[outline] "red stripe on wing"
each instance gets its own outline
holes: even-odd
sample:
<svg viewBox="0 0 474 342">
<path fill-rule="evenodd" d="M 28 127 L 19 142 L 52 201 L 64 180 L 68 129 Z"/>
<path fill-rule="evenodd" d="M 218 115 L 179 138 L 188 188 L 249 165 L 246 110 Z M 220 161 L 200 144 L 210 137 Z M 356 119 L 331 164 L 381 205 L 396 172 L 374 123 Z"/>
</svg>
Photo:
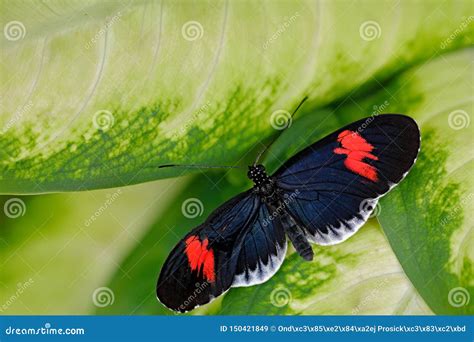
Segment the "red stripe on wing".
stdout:
<svg viewBox="0 0 474 342">
<path fill-rule="evenodd" d="M 214 253 L 212 249 L 208 249 L 208 239 L 205 239 L 201 242 L 197 236 L 190 236 L 185 240 L 186 246 L 185 251 L 189 261 L 189 265 L 192 271 L 197 271 L 199 275 L 202 272 L 203 277 L 209 282 L 215 282 L 214 259 Z"/>
<path fill-rule="evenodd" d="M 362 161 L 365 158 L 376 160 L 379 158 L 372 154 L 374 146 L 367 142 L 359 133 L 349 130 L 345 130 L 338 135 L 338 142 L 340 142 L 342 147 L 335 148 L 333 153 L 340 154 L 346 154 L 347 156 L 344 163 L 347 169 L 374 182 L 378 181 L 377 168 Z"/>
</svg>

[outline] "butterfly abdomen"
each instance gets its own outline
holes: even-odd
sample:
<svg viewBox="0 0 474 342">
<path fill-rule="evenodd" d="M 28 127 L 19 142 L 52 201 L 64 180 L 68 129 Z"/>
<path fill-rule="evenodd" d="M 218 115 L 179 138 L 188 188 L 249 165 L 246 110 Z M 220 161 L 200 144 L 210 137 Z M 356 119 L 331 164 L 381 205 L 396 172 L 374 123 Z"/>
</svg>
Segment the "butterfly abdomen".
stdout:
<svg viewBox="0 0 474 342">
<path fill-rule="evenodd" d="M 310 261 L 313 259 L 314 254 L 310 244 L 307 239 L 303 231 L 289 215 L 282 216 L 282 222 L 284 226 L 285 231 L 288 237 L 292 243 L 297 253 L 305 260 Z"/>
</svg>

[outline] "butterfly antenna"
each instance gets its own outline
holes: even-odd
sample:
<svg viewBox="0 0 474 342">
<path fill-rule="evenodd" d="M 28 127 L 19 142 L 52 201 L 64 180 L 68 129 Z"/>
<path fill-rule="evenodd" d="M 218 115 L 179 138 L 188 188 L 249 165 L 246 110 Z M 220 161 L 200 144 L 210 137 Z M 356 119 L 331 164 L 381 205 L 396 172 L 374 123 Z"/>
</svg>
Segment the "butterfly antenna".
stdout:
<svg viewBox="0 0 474 342">
<path fill-rule="evenodd" d="M 164 164 L 166 165 L 161 165 L 157 167 L 160 168 L 177 167 L 190 168 L 209 169 L 213 168 L 220 169 L 224 168 L 225 169 L 229 169 L 233 168 L 238 169 L 244 169 L 244 167 L 240 166 L 226 166 L 210 165 L 206 165 L 186 164 Z"/>
<path fill-rule="evenodd" d="M 281 133 L 280 134 L 273 138 L 273 139 L 269 144 L 265 146 L 265 148 L 260 151 L 254 163 L 254 166 L 256 166 L 259 160 L 263 154 L 267 151 L 280 135 Z M 300 102 L 299 104 L 293 112 L 290 117 L 290 124 L 295 114 L 303 104 L 308 98 L 308 96 L 305 96 Z M 291 125 L 287 125 L 284 129 L 284 130 L 288 128 Z"/>
</svg>

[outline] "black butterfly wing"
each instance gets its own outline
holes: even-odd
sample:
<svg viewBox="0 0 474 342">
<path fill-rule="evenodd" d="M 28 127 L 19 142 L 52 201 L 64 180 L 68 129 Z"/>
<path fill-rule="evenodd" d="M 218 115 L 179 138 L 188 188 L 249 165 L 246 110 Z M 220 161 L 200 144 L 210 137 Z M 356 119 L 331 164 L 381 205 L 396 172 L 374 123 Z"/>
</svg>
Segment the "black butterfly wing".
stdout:
<svg viewBox="0 0 474 342">
<path fill-rule="evenodd" d="M 261 202 L 260 198 L 251 191 L 247 191 L 231 199 L 215 210 L 203 224 L 194 229 L 181 240 L 169 255 L 162 268 L 157 285 L 157 297 L 164 305 L 173 310 L 184 312 L 209 302 L 226 291 L 232 286 L 247 286 L 263 282 L 276 272 L 283 261 L 286 251 L 286 238 L 283 230 L 278 220 L 269 220 L 270 212 L 266 205 Z"/>
<path fill-rule="evenodd" d="M 304 230 L 308 239 L 319 244 L 328 245 L 341 242 L 353 235 L 366 221 L 376 205 L 379 198 L 400 182 L 414 164 L 420 147 L 420 133 L 416 122 L 407 116 L 395 114 L 384 114 L 355 122 L 329 135 L 298 153 L 287 161 L 274 175 L 278 185 L 291 199 L 287 205 L 287 210 Z"/>
<path fill-rule="evenodd" d="M 272 213 L 265 203 L 262 203 L 259 208 L 254 221 L 239 240 L 238 260 L 232 287 L 250 286 L 262 283 L 266 281 L 277 272 L 284 260 L 287 250 L 286 235 L 282 224 L 277 216 Z"/>
</svg>

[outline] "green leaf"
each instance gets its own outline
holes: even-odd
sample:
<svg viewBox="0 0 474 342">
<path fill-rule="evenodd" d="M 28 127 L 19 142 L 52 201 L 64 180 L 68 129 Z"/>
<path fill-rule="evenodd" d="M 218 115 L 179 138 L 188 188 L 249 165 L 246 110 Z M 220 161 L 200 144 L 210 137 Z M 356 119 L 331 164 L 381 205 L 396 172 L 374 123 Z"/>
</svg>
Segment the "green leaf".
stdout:
<svg viewBox="0 0 474 342">
<path fill-rule="evenodd" d="M 417 164 L 400 186 L 382 200 L 380 220 L 391 245 L 404 269 L 417 291 L 436 314 L 472 314 L 472 305 L 469 300 L 474 278 L 472 219 L 465 213 L 472 204 L 473 183 L 472 176 L 472 127 L 468 124 L 473 107 L 472 60 L 474 53 L 472 49 L 441 57 L 429 63 L 404 73 L 373 96 L 363 100 L 353 99 L 353 103 L 337 110 L 337 116 L 349 121 L 356 117 L 383 112 L 407 113 L 419 119 L 422 132 L 422 148 Z M 220 313 L 245 314 L 341 314 L 356 313 L 363 314 L 418 313 L 429 312 L 425 305 L 420 304 L 421 310 L 400 310 L 408 299 L 399 292 L 386 289 L 380 290 L 377 281 L 388 279 L 386 273 L 396 272 L 399 265 L 394 259 L 387 261 L 393 255 L 383 236 L 369 222 L 351 239 L 339 245 L 328 247 L 315 247 L 315 263 L 306 263 L 296 254 L 288 257 L 278 274 L 261 286 L 232 290 L 224 299 Z M 361 303 L 361 293 L 370 298 L 370 291 L 380 292 L 374 300 L 377 309 L 358 310 Z M 286 306 L 270 305 L 277 295 L 292 298 Z M 424 303 L 402 277 L 408 293 L 419 303 Z M 355 281 L 361 281 L 361 287 L 351 285 Z M 397 283 L 391 280 L 387 284 Z"/>
<path fill-rule="evenodd" d="M 474 311 L 474 234 L 472 213 L 474 194 L 474 178 L 473 147 L 474 126 L 470 123 L 474 107 L 473 88 L 473 67 L 474 49 L 443 58 L 406 76 L 416 78 L 416 85 L 410 89 L 410 97 L 418 97 L 417 106 L 410 112 L 419 119 L 422 131 L 422 146 L 420 155 L 416 166 L 406 181 L 393 194 L 382 201 L 383 210 L 380 220 L 390 242 L 406 273 L 425 300 L 436 314 L 457 314 L 472 315 Z M 403 100 L 396 106 L 402 108 L 409 105 Z M 435 75 L 428 80 L 428 76 L 436 71 Z"/>
<path fill-rule="evenodd" d="M 369 226 L 361 231 L 361 237 L 331 248 L 315 247 L 316 257 L 314 262 L 308 263 L 295 254 L 291 254 L 275 277 L 264 284 L 248 288 L 231 289 L 225 297 L 221 309 L 221 299 L 191 312 L 190 314 L 249 314 L 340 313 L 376 314 L 401 313 L 431 313 L 416 293 L 401 268 L 382 233 L 374 221 Z M 157 217 L 154 225 L 121 265 L 120 269 L 107 286 L 114 289 L 117 297 L 123 298 L 122 302 L 113 306 L 97 309 L 98 313 L 117 314 L 133 310 L 133 314 L 173 314 L 157 302 L 154 287 L 160 269 L 172 248 L 190 229 L 196 226 L 214 209 L 227 199 L 251 186 L 239 169 L 223 175 L 202 175 L 197 178 Z M 273 168 L 296 151 L 341 126 L 330 111 L 320 112 L 328 118 L 323 125 L 319 125 L 319 115 L 307 115 L 298 119 L 279 138 L 268 153 L 265 164 Z M 198 198 L 204 208 L 202 216 L 191 220 L 183 215 L 182 206 L 188 198 Z M 271 304 L 271 299 L 276 300 L 290 290 L 293 302 L 287 305 Z M 272 294 L 275 287 L 282 290 Z M 340 303 L 340 296 L 348 299 Z M 307 127 L 315 127 L 314 132 Z M 130 275 L 124 278 L 123 273 Z"/>
<path fill-rule="evenodd" d="M 281 135 L 264 161 L 273 171 L 293 153 L 335 129 L 358 118 L 381 112 L 400 112 L 415 116 L 423 129 L 422 150 L 417 164 L 403 183 L 382 201 L 381 226 L 372 220 L 347 242 L 333 247 L 315 247 L 316 260 L 309 264 L 290 251 L 281 271 L 264 285 L 230 290 L 226 296 L 190 314 L 322 314 L 427 314 L 431 313 L 472 314 L 473 279 L 472 188 L 472 124 L 458 130 L 459 118 L 472 116 L 472 51 L 439 55 L 473 43 L 471 4 L 467 1 L 439 4 L 405 1 L 372 1 L 362 9 L 358 3 L 298 1 L 258 3 L 223 2 L 192 5 L 187 3 L 74 0 L 66 2 L 2 2 L 0 80 L 0 193 L 30 193 L 92 189 L 125 185 L 184 174 L 182 169 L 157 170 L 156 165 L 172 162 L 221 164 L 249 162 L 261 147 L 261 141 L 278 132 L 271 127 L 271 114 L 277 110 L 291 111 L 304 95 L 311 97 L 290 128 Z M 109 205 L 105 205 L 118 190 L 26 197 L 0 197 L 1 208 L 12 198 L 20 198 L 26 205 L 26 215 L 16 218 L 0 215 L 0 312 L 10 314 L 110 314 L 171 314 L 155 300 L 155 282 L 161 266 L 174 244 L 226 199 L 251 186 L 241 172 L 207 173 L 195 178 L 120 188 L 123 193 Z M 181 213 L 183 202 L 194 197 L 204 203 L 201 215 L 190 219 Z M 115 296 L 113 304 L 103 307 L 93 304 L 94 291 L 107 286 Z M 196 40 L 185 39 L 182 32 L 190 21 L 199 32 Z M 431 62 L 398 75 L 400 71 L 427 60 Z M 15 34 L 13 23 L 20 31 L 20 40 L 7 34 Z M 108 125 L 97 118 L 114 120 Z"/>
<path fill-rule="evenodd" d="M 391 84 L 373 96 L 342 109 L 340 115 L 346 116 L 378 109 L 384 106 L 384 111 L 407 113 L 416 118 L 421 127 L 422 137 L 421 150 L 417 163 L 406 179 L 388 197 L 381 199 L 382 211 L 379 219 L 393 249 L 411 281 L 433 311 L 438 314 L 472 314 L 474 309 L 472 299 L 474 282 L 474 244 L 472 212 L 472 199 L 474 191 L 473 172 L 473 127 L 470 122 L 473 111 L 473 48 L 443 56 L 429 63 L 405 73 Z"/>
<path fill-rule="evenodd" d="M 120 263 L 147 230 L 157 214 L 182 188 L 187 182 L 186 178 L 115 189 L 68 194 L 56 194 L 36 196 L 0 196 L 1 213 L 0 218 L 0 314 L 50 314 L 89 314 L 96 308 L 93 298 L 96 290 L 107 286 L 110 277 L 120 271 Z M 110 288 L 115 299 L 111 306 L 120 305 L 123 299 L 114 293 L 114 288 Z M 4 209 L 6 201 L 16 199 L 8 207 Z M 15 211 L 14 203 L 19 210 Z M 4 211 L 11 216 L 3 215 Z M 23 203 L 22 210 L 19 203 Z"/>
<path fill-rule="evenodd" d="M 351 91 L 363 92 L 415 62 L 427 59 L 440 52 L 472 44 L 472 26 L 461 27 L 472 9 L 468 1 L 436 5 L 406 1 L 371 1 L 361 11 L 359 3 L 299 1 L 253 3 L 234 1 L 201 3 L 198 7 L 189 2 L 76 1 L 62 2 L 2 2 L 1 24 L 6 33 L 1 37 L 2 51 L 0 67 L 2 100 L 0 118 L 0 193 L 31 193 L 93 189 L 128 185 L 181 174 L 181 170 L 157 169 L 158 165 L 173 162 L 234 163 L 261 140 L 274 132 L 270 124 L 271 113 L 277 110 L 291 110 L 304 95 L 310 95 L 307 111 L 340 99 Z"/>
<path fill-rule="evenodd" d="M 158 276 L 162 266 L 170 251 L 186 233 L 199 224 L 215 208 L 234 195 L 250 185 L 248 181 L 242 177 L 241 170 L 237 171 L 231 171 L 226 175 L 219 173 L 211 173 L 195 177 L 179 195 L 175 196 L 156 218 L 154 222 L 140 241 L 120 265 L 121 272 L 117 272 L 106 286 L 114 290 L 116 297 L 123 299 L 114 305 L 96 309 L 97 314 L 172 314 L 173 312 L 166 308 L 157 301 L 155 289 Z M 218 302 L 195 310 L 192 314 L 201 313 L 214 310 Z M 197 212 L 188 211 L 193 215 L 186 215 L 186 203 L 191 200 L 196 206 Z"/>
<path fill-rule="evenodd" d="M 278 273 L 270 280 L 259 286 L 232 289 L 224 298 L 219 314 L 248 315 L 258 315 L 331 314 L 336 315 L 359 314 L 430 314 L 429 310 L 409 282 L 375 221 L 371 221 L 359 232 L 357 236 L 338 246 L 326 247 L 314 246 L 315 257 L 312 262 L 304 261 L 296 252 L 289 255 Z"/>
<path fill-rule="evenodd" d="M 219 302 L 209 307 L 204 307 L 193 313 L 250 314 L 424 314 L 432 313 L 403 272 L 388 243 L 375 222 L 370 222 L 359 233 L 345 243 L 330 247 L 315 247 L 315 261 L 309 264 L 293 253 L 289 256 L 278 273 L 266 283 L 258 286 L 231 289 L 224 298 L 221 309 Z M 400 75 L 373 97 L 366 100 L 352 99 L 355 104 L 339 108 L 335 116 L 330 109 L 319 111 L 314 115 L 307 115 L 297 119 L 290 128 L 282 134 L 269 151 L 265 163 L 273 170 L 291 155 L 330 132 L 355 119 L 382 111 L 413 113 L 425 112 L 428 104 L 440 98 L 445 108 L 472 101 L 465 97 L 471 86 L 465 83 L 470 73 L 466 72 L 472 52 L 467 50 L 438 59 Z M 140 246 L 130 254 L 122 266 L 134 280 L 127 279 L 117 274 L 109 285 L 130 299 L 123 308 L 109 307 L 98 312 L 119 313 L 129 307 L 139 306 L 137 313 L 152 313 L 169 314 L 168 310 L 157 306 L 153 289 L 144 285 L 137 291 L 135 280 L 140 279 L 139 284 L 155 280 L 161 265 L 171 249 L 183 235 L 202 220 L 191 222 L 182 216 L 181 205 L 186 198 L 197 197 L 203 201 L 206 210 L 215 208 L 231 195 L 243 190 L 242 184 L 236 187 L 224 183 L 222 188 L 230 192 L 223 195 L 218 191 L 209 191 L 210 186 L 204 175 L 197 180 L 165 210 L 167 216 L 159 216 Z M 270 303 L 281 297 L 288 296 L 288 290 L 292 301 L 284 305 Z M 418 165 L 401 185 L 416 177 L 417 170 L 423 173 L 424 167 Z M 237 171 L 231 173 L 233 178 L 242 181 L 242 175 Z M 386 216 L 390 211 L 383 200 L 382 213 Z M 169 236 L 159 241 L 160 249 L 155 245 L 164 232 Z M 163 227 L 172 227 L 175 234 L 171 234 Z M 437 68 L 446 71 L 434 73 Z M 423 147 L 431 143 L 423 141 Z M 461 137 L 459 141 L 468 141 Z M 390 194 L 387 199 L 396 195 Z M 394 215 L 393 221 L 399 217 Z"/>
<path fill-rule="evenodd" d="M 191 312 L 190 314 L 237 314 L 306 313 L 319 312 L 322 302 L 326 313 L 370 313 L 374 314 L 389 313 L 429 313 L 429 310 L 408 281 L 376 222 L 372 221 L 368 226 L 361 231 L 361 239 L 354 239 L 342 245 L 343 249 L 337 247 L 317 249 L 316 261 L 309 264 L 293 253 L 287 258 L 282 268 L 273 279 L 265 284 L 244 289 L 231 289 L 224 299 L 221 309 L 221 299 Z M 97 314 L 174 314 L 157 302 L 155 292 L 155 283 L 161 267 L 174 245 L 193 227 L 197 225 L 216 207 L 231 196 L 249 186 L 246 180 L 242 185 L 242 176 L 237 170 L 225 175 L 220 174 L 199 176 L 186 187 L 157 218 L 156 222 L 121 264 L 120 269 L 106 286 L 113 289 L 116 298 L 121 298 L 114 305 L 96 309 Z M 191 198 L 198 199 L 202 204 L 201 215 L 194 218 L 189 218 L 182 214 L 182 203 Z M 280 300 L 281 292 L 270 295 L 275 284 L 291 291 L 292 305 L 273 306 L 269 300 Z M 338 306 L 340 296 L 347 296 L 349 300 Z M 308 301 L 308 295 L 318 293 L 314 301 Z M 254 299 L 249 302 L 249 296 Z"/>
<path fill-rule="evenodd" d="M 426 124 L 423 136 L 423 150 L 419 158 L 417 167 L 410 178 L 393 194 L 382 202 L 383 211 L 380 220 L 390 242 L 406 273 L 433 311 L 438 314 L 454 314 L 473 315 L 474 307 L 470 298 L 474 293 L 474 257 L 473 248 L 474 244 L 473 223 L 471 217 L 474 186 L 472 179 L 474 172 L 472 156 L 463 157 L 464 164 L 450 172 L 447 171 L 450 160 L 450 148 L 456 148 L 450 141 L 442 138 L 436 129 L 431 130 L 431 124 Z M 442 116 L 447 119 L 443 112 Z"/>
</svg>

